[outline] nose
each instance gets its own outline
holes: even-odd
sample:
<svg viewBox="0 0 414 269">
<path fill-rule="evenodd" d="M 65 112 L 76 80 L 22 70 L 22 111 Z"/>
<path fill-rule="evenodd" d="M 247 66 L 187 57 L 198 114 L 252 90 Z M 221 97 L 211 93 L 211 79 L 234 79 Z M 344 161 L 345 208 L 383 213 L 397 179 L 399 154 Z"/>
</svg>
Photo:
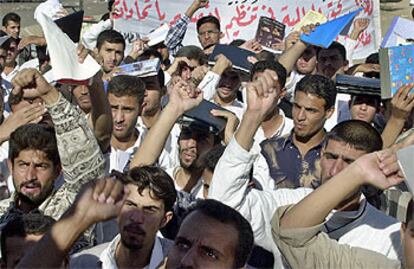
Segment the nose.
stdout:
<svg viewBox="0 0 414 269">
<path fill-rule="evenodd" d="M 367 104 L 366 103 L 362 103 L 361 107 L 362 108 L 360 109 L 365 111 L 367 108 Z"/>
<path fill-rule="evenodd" d="M 180 268 L 189 268 L 187 269 L 194 268 L 198 268 L 197 263 L 197 251 L 195 247 L 193 245 L 185 254 L 181 259 L 180 264 Z"/>
<path fill-rule="evenodd" d="M 117 109 L 119 110 L 116 110 L 115 115 L 113 115 L 116 123 L 120 123 L 124 121 L 124 114 L 121 109 Z"/>
<path fill-rule="evenodd" d="M 328 176 L 332 177 L 334 176 L 340 172 L 345 168 L 345 163 L 341 158 L 337 158 L 334 163 L 331 167 L 330 171 L 330 175 Z"/>
<path fill-rule="evenodd" d="M 298 113 L 297 115 L 297 119 L 300 121 L 304 121 L 306 118 L 305 108 L 301 108 Z"/>
<path fill-rule="evenodd" d="M 87 95 L 89 93 L 88 88 L 84 85 L 82 85 L 81 88 L 81 94 L 83 95 Z"/>
<path fill-rule="evenodd" d="M 27 169 L 26 171 L 25 178 L 28 181 L 35 179 L 36 179 L 36 173 L 35 168 L 33 164 L 30 164 Z"/>
<path fill-rule="evenodd" d="M 135 223 L 143 223 L 144 221 L 144 215 L 142 211 L 143 210 L 137 209 L 133 209 L 132 211 L 131 209 L 130 216 L 130 220 Z"/>
</svg>

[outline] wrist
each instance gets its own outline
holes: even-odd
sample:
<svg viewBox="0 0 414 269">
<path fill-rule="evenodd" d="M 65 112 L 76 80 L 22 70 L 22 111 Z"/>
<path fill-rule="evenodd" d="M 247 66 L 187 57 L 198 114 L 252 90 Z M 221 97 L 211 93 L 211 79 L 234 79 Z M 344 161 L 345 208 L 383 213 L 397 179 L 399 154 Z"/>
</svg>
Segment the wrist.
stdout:
<svg viewBox="0 0 414 269">
<path fill-rule="evenodd" d="M 210 70 L 216 74 L 220 75 L 224 74 L 222 73 L 228 68 L 220 65 L 214 65 L 212 69 Z"/>
<path fill-rule="evenodd" d="M 191 18 L 196 11 L 197 11 L 198 7 L 193 3 L 187 10 L 185 13 L 186 16 L 190 18 Z"/>
<path fill-rule="evenodd" d="M 50 106 L 57 103 L 59 99 L 59 93 L 55 87 L 50 86 L 50 90 L 45 95 L 41 96 L 42 100 L 44 101 L 46 105 Z"/>
<path fill-rule="evenodd" d="M 170 102 L 164 107 L 163 112 L 170 116 L 175 118 L 176 119 L 177 119 L 185 113 L 184 109 L 182 108 L 177 104 Z"/>
</svg>

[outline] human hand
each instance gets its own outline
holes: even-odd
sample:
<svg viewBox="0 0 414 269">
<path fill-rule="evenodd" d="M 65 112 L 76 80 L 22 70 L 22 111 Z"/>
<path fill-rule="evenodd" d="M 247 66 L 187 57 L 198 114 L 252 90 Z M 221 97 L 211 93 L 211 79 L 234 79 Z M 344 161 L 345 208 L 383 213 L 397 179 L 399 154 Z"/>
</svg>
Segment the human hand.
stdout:
<svg viewBox="0 0 414 269">
<path fill-rule="evenodd" d="M 195 88 L 192 84 L 180 79 L 174 85 L 170 91 L 169 97 L 169 101 L 167 105 L 169 107 L 171 107 L 181 115 L 185 112 L 199 105 L 203 99 L 203 95 L 200 89 Z"/>
<path fill-rule="evenodd" d="M 122 206 L 128 194 L 128 190 L 121 181 L 112 177 L 108 177 L 104 178 L 98 179 L 84 186 L 84 189 L 80 192 L 70 210 L 73 215 L 88 227 L 95 223 L 113 218 L 119 215 Z"/>
<path fill-rule="evenodd" d="M 196 82 L 197 85 L 201 82 L 207 73 L 208 71 L 208 67 L 203 65 L 196 67 L 191 73 L 191 79 Z"/>
<path fill-rule="evenodd" d="M 33 99 L 39 97 L 43 99 L 47 104 L 55 103 L 58 99 L 59 94 L 57 90 L 47 82 L 45 78 L 40 74 L 38 70 L 31 68 L 27 69 L 24 69 L 18 72 L 12 81 L 13 88 L 12 92 L 17 95 L 22 94 L 23 97 Z"/>
<path fill-rule="evenodd" d="M 227 57 L 222 54 L 218 54 L 215 59 L 215 63 L 211 71 L 219 75 L 222 75 L 224 71 L 231 68 L 232 67 L 232 63 Z"/>
<path fill-rule="evenodd" d="M 262 75 L 255 81 L 246 84 L 247 98 L 247 112 L 257 113 L 262 120 L 270 111 L 274 106 L 280 96 L 280 91 L 279 87 L 278 77 L 275 71 L 271 70 L 265 70 Z"/>
<path fill-rule="evenodd" d="M 26 46 L 31 45 L 44 46 L 46 45 L 46 41 L 44 37 L 38 36 L 30 36 L 26 37 L 23 37 L 20 41 L 18 45 L 18 50 L 21 50 L 25 48 Z"/>
<path fill-rule="evenodd" d="M 369 25 L 370 21 L 370 19 L 366 18 L 357 18 L 356 20 L 355 18 L 353 25 L 356 32 L 360 33 L 367 29 Z"/>
<path fill-rule="evenodd" d="M 414 106 L 414 94 L 412 93 L 410 94 L 411 89 L 413 88 L 414 84 L 410 83 L 412 84 L 408 84 L 404 85 L 398 89 L 396 93 L 393 97 L 391 101 L 391 117 L 401 120 L 405 121 L 409 116 Z"/>
<path fill-rule="evenodd" d="M 291 47 L 297 42 L 300 40 L 300 32 L 298 31 L 293 31 L 295 32 L 291 32 L 285 39 L 285 50 L 287 50 Z"/>
<path fill-rule="evenodd" d="M 255 40 L 256 39 L 252 39 L 247 41 L 238 47 L 257 53 L 258 53 L 263 50 L 263 49 L 260 43 Z"/>
<path fill-rule="evenodd" d="M 229 111 L 222 110 L 216 109 L 214 109 L 209 112 L 214 116 L 217 117 L 222 117 L 226 119 L 226 124 L 224 132 L 224 142 L 227 146 L 229 144 L 238 126 L 240 121 L 239 120 L 235 114 Z"/>
<path fill-rule="evenodd" d="M 43 117 L 42 117 L 47 111 L 43 104 L 38 103 L 34 103 L 28 105 L 17 111 L 10 114 L 1 125 L 0 128 L 1 135 L 4 139 L 8 140 L 11 133 L 21 126 L 31 123 L 37 123 L 41 121 Z"/>
<path fill-rule="evenodd" d="M 133 58 L 135 60 L 141 55 L 149 48 L 148 44 L 149 40 L 148 38 L 144 38 L 142 39 L 138 39 L 133 42 L 132 45 L 131 52 L 130 50 L 129 56 Z"/>
<path fill-rule="evenodd" d="M 205 8 L 209 3 L 209 0 L 194 0 L 193 3 L 194 7 L 197 9 Z"/>
<path fill-rule="evenodd" d="M 394 186 L 402 182 L 404 178 L 401 171 L 399 166 L 397 157 L 393 149 L 388 149 L 377 152 L 375 152 L 368 154 L 366 154 L 359 158 L 351 165 L 355 165 L 359 171 L 362 176 L 363 180 L 362 184 L 369 184 L 381 189 L 386 189 L 390 187 Z"/>
</svg>

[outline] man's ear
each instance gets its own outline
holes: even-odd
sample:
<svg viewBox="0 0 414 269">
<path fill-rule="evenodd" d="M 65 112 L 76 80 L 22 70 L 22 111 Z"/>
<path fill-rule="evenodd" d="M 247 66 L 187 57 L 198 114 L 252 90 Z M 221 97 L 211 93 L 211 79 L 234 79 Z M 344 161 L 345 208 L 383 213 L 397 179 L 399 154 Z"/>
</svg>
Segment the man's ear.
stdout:
<svg viewBox="0 0 414 269">
<path fill-rule="evenodd" d="M 405 241 L 404 240 L 405 232 L 407 228 L 406 224 L 405 223 L 401 223 L 400 232 L 400 234 L 401 242 Z"/>
<path fill-rule="evenodd" d="M 332 107 L 327 110 L 326 109 L 325 115 L 325 119 L 327 120 L 332 116 L 335 111 L 335 107 L 333 105 Z"/>
<path fill-rule="evenodd" d="M 160 227 L 161 228 L 165 227 L 172 218 L 173 216 L 173 212 L 171 211 L 169 211 L 165 213 L 164 217 L 161 222 Z"/>
<path fill-rule="evenodd" d="M 286 94 L 286 89 L 284 86 L 280 91 L 279 98 L 283 98 Z"/>
<path fill-rule="evenodd" d="M 12 171 L 13 167 L 13 164 L 11 160 L 9 159 L 7 159 L 7 164 L 9 171 Z"/>
<path fill-rule="evenodd" d="M 220 32 L 220 39 L 224 38 L 224 36 L 225 36 L 223 32 Z"/>
</svg>

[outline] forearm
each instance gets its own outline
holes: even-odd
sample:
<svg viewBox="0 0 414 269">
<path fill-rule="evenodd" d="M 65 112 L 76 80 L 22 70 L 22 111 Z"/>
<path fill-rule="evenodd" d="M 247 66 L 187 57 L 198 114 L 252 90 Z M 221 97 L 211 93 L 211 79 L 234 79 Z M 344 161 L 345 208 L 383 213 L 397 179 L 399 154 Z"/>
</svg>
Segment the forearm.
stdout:
<svg viewBox="0 0 414 269">
<path fill-rule="evenodd" d="M 347 197 L 351 194 L 363 184 L 360 167 L 355 163 L 353 163 L 334 177 L 330 179 L 297 204 L 283 216 L 280 223 L 280 227 L 286 229 L 311 227 L 322 223 L 330 212 L 346 197 Z"/>
<path fill-rule="evenodd" d="M 281 55 L 279 59 L 279 63 L 283 65 L 285 68 L 287 72 L 287 74 L 291 74 L 290 73 L 293 69 L 297 60 L 298 60 L 305 50 L 307 46 L 306 44 L 301 41 L 297 41 L 291 48 L 287 50 Z"/>
<path fill-rule="evenodd" d="M 90 89 L 90 95 L 92 107 L 91 110 L 92 121 L 94 133 L 99 145 L 102 152 L 106 152 L 110 146 L 110 142 L 112 131 L 112 115 L 110 106 L 104 90 L 102 79 L 99 75 L 98 78 L 94 80 L 92 85 Z"/>
<path fill-rule="evenodd" d="M 176 121 L 181 115 L 174 106 L 168 104 L 163 110 L 159 118 L 155 124 L 151 127 L 141 145 L 138 149 L 131 162 L 130 168 L 146 165 L 151 165 L 155 163 L 159 157 L 164 147 L 164 145 Z"/>
<path fill-rule="evenodd" d="M 262 121 L 261 120 L 261 116 L 258 114 L 253 112 L 247 111 L 246 111 L 243 116 L 240 126 L 235 135 L 235 138 L 240 146 L 244 149 L 248 151 L 250 150 L 253 144 L 254 140 L 253 141 L 254 136 Z"/>
<path fill-rule="evenodd" d="M 405 123 L 404 119 L 394 118 L 396 117 L 391 116 L 386 125 L 381 135 L 383 142 L 383 147 L 384 149 L 389 147 L 393 145 L 397 139 L 401 132 L 403 128 Z"/>
<path fill-rule="evenodd" d="M 60 94 L 58 94 L 58 102 L 46 105 L 54 123 L 55 131 L 60 159 L 64 175 L 65 181 L 70 184 L 70 190 L 76 193 L 84 183 L 98 177 L 103 176 L 104 172 L 104 159 L 93 132 L 90 128 L 84 115 L 76 108 L 72 105 Z"/>
</svg>

